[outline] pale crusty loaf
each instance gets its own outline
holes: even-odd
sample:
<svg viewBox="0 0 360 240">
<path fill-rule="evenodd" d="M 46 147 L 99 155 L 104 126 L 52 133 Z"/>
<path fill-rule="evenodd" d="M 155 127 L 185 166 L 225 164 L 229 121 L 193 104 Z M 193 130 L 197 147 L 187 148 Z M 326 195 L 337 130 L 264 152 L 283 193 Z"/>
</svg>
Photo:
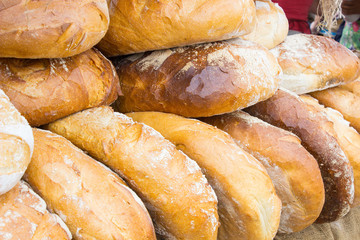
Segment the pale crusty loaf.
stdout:
<svg viewBox="0 0 360 240">
<path fill-rule="evenodd" d="M 26 0 L 9 0 L 1 2 L 0 9 L 0 57 L 23 58 L 61 58 L 76 55 L 89 49 L 99 42 L 106 32 L 108 28 L 109 20 L 109 15 L 106 0 L 86 0 L 78 1 L 56 0 L 28 1 Z"/>
<path fill-rule="evenodd" d="M 31 128 L 25 119 L 16 109 L 4 92 L 0 88 L 0 195 L 8 191 L 16 185 L 23 175 L 30 161 L 34 146 L 33 134 Z"/>
<path fill-rule="evenodd" d="M 109 107 L 103 106 L 82 111 L 48 125 L 47 129 L 63 136 L 95 158 L 101 161 L 123 177 L 131 188 L 139 195 L 149 210 L 154 222 L 157 234 L 167 239 L 203 239 L 209 240 L 217 238 L 218 220 L 216 196 L 197 164 L 180 151 L 172 144 L 153 129 L 143 124 L 135 122 L 130 118 L 122 114 L 116 113 Z"/>
<path fill-rule="evenodd" d="M 284 233 L 298 232 L 312 224 L 318 217 L 323 207 L 325 198 L 323 182 L 318 164 L 314 158 L 301 144 L 301 140 L 295 135 L 289 132 L 271 125 L 242 111 L 237 111 L 232 113 L 200 119 L 203 121 L 212 124 L 230 134 L 239 146 L 254 156 L 263 164 L 271 178 L 277 193 L 282 202 L 282 207 L 279 232 Z"/>
<path fill-rule="evenodd" d="M 233 38 L 249 33 L 254 28 L 255 22 L 255 6 L 253 0 L 174 0 L 170 1 L 166 0 L 148 1 L 124 0 L 109 0 L 110 22 L 109 30 L 98 46 L 107 56 L 111 56 L 127 54 L 152 50 L 165 49 L 205 42 L 210 42 Z"/>
<path fill-rule="evenodd" d="M 280 77 L 280 86 L 298 94 L 306 93 L 316 91 L 343 84 L 348 83 L 356 79 L 360 76 L 360 59 L 348 49 L 344 46 L 330 38 L 307 34 L 296 34 L 287 37 L 284 42 L 270 50 L 277 59 L 284 73 Z"/>
<path fill-rule="evenodd" d="M 46 203 L 29 187 L 27 183 L 20 181 L 14 188 L 5 194 L 0 196 L 0 239 L 5 240 L 43 240 L 47 239 L 56 240 L 69 240 L 73 238 L 68 228 L 60 218 L 55 214 L 51 214 L 46 208 Z"/>
<path fill-rule="evenodd" d="M 35 147 L 32 160 L 25 174 L 25 178 L 33 188 L 46 202 L 50 210 L 58 214 L 67 225 L 75 239 L 129 239 L 136 240 L 141 239 L 145 240 L 156 239 L 152 223 L 147 211 L 139 198 L 126 185 L 117 175 L 100 163 L 94 160 L 77 148 L 64 138 L 53 133 L 37 129 L 33 129 L 35 142 Z"/>
<path fill-rule="evenodd" d="M 317 100 L 308 95 L 300 96 L 302 100 L 315 107 L 320 111 L 324 111 L 328 117 L 333 123 L 333 125 L 335 132 L 335 136 L 338 141 L 341 147 L 348 158 L 353 169 L 354 177 L 354 182 L 355 190 L 354 201 L 351 207 L 355 207 L 360 205 L 360 134 L 353 128 L 349 126 L 349 122 L 344 119 L 341 113 L 337 111 L 330 108 L 326 108 L 322 105 L 319 104 Z"/>
<path fill-rule="evenodd" d="M 214 127 L 196 120 L 184 118 L 176 115 L 156 112 L 141 112 L 126 114 L 136 121 L 142 122 L 156 129 L 166 138 L 175 144 L 177 148 L 181 150 L 199 164 L 208 180 L 214 189 L 219 201 L 219 214 L 220 224 L 218 240 L 259 239 L 273 239 L 278 228 L 280 217 L 281 203 L 276 193 L 270 178 L 265 169 L 258 161 L 249 154 L 238 147 L 228 134 Z"/>
<path fill-rule="evenodd" d="M 130 56 L 114 63 L 118 73 L 123 94 L 116 102 L 116 107 L 120 112 L 143 111 L 156 111 L 172 113 L 188 117 L 205 117 L 229 112 L 252 105 L 273 95 L 278 86 L 278 75 L 281 70 L 276 60 L 269 51 L 257 44 L 243 40 L 238 39 L 234 40 L 200 45 L 152 52 Z"/>
<path fill-rule="evenodd" d="M 287 36 L 289 28 L 289 24 L 285 14 L 282 8 L 276 3 L 275 4 L 269 0 L 255 0 L 256 8 L 256 24 L 254 30 L 248 34 L 241 37 L 243 39 L 259 43 L 269 49 L 271 49 L 275 47 L 285 40 Z"/>
<path fill-rule="evenodd" d="M 318 223 L 334 221 L 344 216 L 349 210 L 354 198 L 354 183 L 353 172 L 348 159 L 334 136 L 335 132 L 332 123 L 323 112 L 304 102 L 300 97 L 293 93 L 284 89 L 280 89 L 274 96 L 245 110 L 251 114 L 271 124 L 295 133 L 302 140 L 302 144 L 315 158 L 318 162 L 324 183 L 325 191 L 325 203 L 319 218 L 317 220 Z"/>
<path fill-rule="evenodd" d="M 60 59 L 22 60 L 24 59 L 0 59 L 0 87 L 9 97 L 11 101 L 20 112 L 29 122 L 31 126 L 39 126 L 53 121 L 84 109 L 96 106 L 109 104 L 116 100 L 119 90 L 119 85 L 117 76 L 110 61 L 105 58 L 99 51 L 92 49 L 70 58 Z"/>
</svg>

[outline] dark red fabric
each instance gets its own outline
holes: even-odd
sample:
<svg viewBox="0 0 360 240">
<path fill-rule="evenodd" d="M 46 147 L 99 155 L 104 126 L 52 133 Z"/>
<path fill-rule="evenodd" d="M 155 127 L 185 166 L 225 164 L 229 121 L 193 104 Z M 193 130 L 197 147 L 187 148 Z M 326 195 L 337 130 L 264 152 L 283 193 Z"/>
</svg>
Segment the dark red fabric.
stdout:
<svg viewBox="0 0 360 240">
<path fill-rule="evenodd" d="M 313 0 L 273 0 L 273 2 L 278 3 L 283 9 L 289 21 L 289 29 L 299 31 L 305 33 L 310 33 L 310 28 L 308 22 L 307 23 L 308 17 L 308 13 L 311 6 Z"/>
</svg>

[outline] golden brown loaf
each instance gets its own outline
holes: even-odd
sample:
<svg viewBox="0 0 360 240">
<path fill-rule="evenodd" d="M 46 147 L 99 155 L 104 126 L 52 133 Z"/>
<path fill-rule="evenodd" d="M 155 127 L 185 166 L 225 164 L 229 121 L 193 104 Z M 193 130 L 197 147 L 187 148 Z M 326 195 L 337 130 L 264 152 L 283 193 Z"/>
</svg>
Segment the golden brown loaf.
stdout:
<svg viewBox="0 0 360 240">
<path fill-rule="evenodd" d="M 20 181 L 14 188 L 5 194 L 0 196 L 0 239 L 5 240 L 44 240 L 48 239 L 55 240 L 68 240 L 72 239 L 71 234 L 68 228 L 60 218 L 55 214 L 51 214 L 46 208 L 46 203 L 29 187 L 27 183 Z"/>
<path fill-rule="evenodd" d="M 253 0 L 174 0 L 170 1 L 166 0 L 148 1 L 124 0 L 108 0 L 109 4 L 110 20 L 109 30 L 98 46 L 107 56 L 113 56 L 168 48 L 188 45 L 205 42 L 210 42 L 237 37 L 248 33 L 254 28 L 255 22 L 255 6 Z"/>
<path fill-rule="evenodd" d="M 117 98 L 119 87 L 118 79 L 115 71 L 110 61 L 105 58 L 99 51 L 92 49 L 73 57 L 62 59 L 49 59 L 33 60 L 11 59 L 0 59 L 0 87 L 9 97 L 11 101 L 20 112 L 29 122 L 33 126 L 37 126 L 51 122 L 84 109 L 96 106 L 110 104 Z"/>
<path fill-rule="evenodd" d="M 256 24 L 254 30 L 250 33 L 241 37 L 242 38 L 251 41 L 256 42 L 264 46 L 269 49 L 273 48 L 279 44 L 284 41 L 287 36 L 289 28 L 289 24 L 285 14 L 282 8 L 276 3 L 271 2 L 271 0 L 255 0 L 256 8 Z"/>
<path fill-rule="evenodd" d="M 221 223 L 218 236 L 219 240 L 245 239 L 254 240 L 262 240 L 273 239 L 278 228 L 280 216 L 281 203 L 275 192 L 273 184 L 264 167 L 254 158 L 249 154 L 238 147 L 228 134 L 214 127 L 196 120 L 184 118 L 176 115 L 156 112 L 141 112 L 127 114 L 136 121 L 142 122 L 156 129 L 166 138 L 175 144 L 178 149 L 182 151 L 198 163 L 218 197 L 219 218 Z"/>
<path fill-rule="evenodd" d="M 33 152 L 34 142 L 33 136 L 31 128 L 25 119 L 16 109 L 4 92 L 0 88 L 0 195 L 8 191 L 16 185 L 23 175 L 30 161 L 32 152 Z"/>
<path fill-rule="evenodd" d="M 132 189 L 137 193 L 144 202 L 153 218 L 157 234 L 167 239 L 197 239 L 216 240 L 218 226 L 217 201 L 216 196 L 197 164 L 180 151 L 172 144 L 153 129 L 143 124 L 135 122 L 130 118 L 122 114 L 116 113 L 109 107 L 104 107 L 90 109 L 77 113 L 48 125 L 48 129 L 63 136 L 95 158 L 98 159 L 121 175 Z"/>
<path fill-rule="evenodd" d="M 94 160 L 77 148 L 64 138 L 50 132 L 36 129 L 34 129 L 35 148 L 31 162 L 25 174 L 25 178 L 39 195 L 45 200 L 50 210 L 58 214 L 67 225 L 76 240 L 81 239 L 110 239 L 155 240 L 155 234 L 150 217 L 141 200 L 126 185 L 117 175 L 100 163 Z"/>
<path fill-rule="evenodd" d="M 289 132 L 271 125 L 242 111 L 238 111 L 228 114 L 200 119 L 215 126 L 230 134 L 238 145 L 258 159 L 263 164 L 271 178 L 277 193 L 282 202 L 282 207 L 279 232 L 284 233 L 288 233 L 300 231 L 313 223 L 318 217 L 323 207 L 325 198 L 323 182 L 318 164 L 314 158 L 301 144 L 301 140 L 295 135 Z"/>
<path fill-rule="evenodd" d="M 348 159 L 334 136 L 335 132 L 333 124 L 323 112 L 306 103 L 295 94 L 284 89 L 280 89 L 272 98 L 246 109 L 250 114 L 259 118 L 273 125 L 295 133 L 302 140 L 302 144 L 315 158 L 318 162 L 324 183 L 325 191 L 325 203 L 319 218 L 317 220 L 318 223 L 334 221 L 344 216 L 349 210 L 354 198 L 354 193 L 353 172 Z"/>
<path fill-rule="evenodd" d="M 360 79 L 357 80 L 344 85 L 339 86 L 339 88 L 342 88 L 347 90 L 353 93 L 358 96 L 360 96 Z"/>
<path fill-rule="evenodd" d="M 348 122 L 343 118 L 342 114 L 337 111 L 330 108 L 326 108 L 322 105 L 319 104 L 317 100 L 308 95 L 301 96 L 302 100 L 315 107 L 320 111 L 324 111 L 328 117 L 333 123 L 333 125 L 335 132 L 334 136 L 338 141 L 341 147 L 348 158 L 353 169 L 354 177 L 354 182 L 355 190 L 354 201 L 351 207 L 355 207 L 360 205 L 360 136 L 358 132 L 354 128 L 350 127 Z"/>
<path fill-rule="evenodd" d="M 277 59 L 283 71 L 283 75 L 280 76 L 280 86 L 294 92 L 300 94 L 324 89 L 353 81 L 360 76 L 360 59 L 344 46 L 330 38 L 307 34 L 295 34 L 287 37 L 283 43 L 271 50 L 271 51 Z"/>
<path fill-rule="evenodd" d="M 116 107 L 120 112 L 143 111 L 156 111 L 173 113 L 188 117 L 202 117 L 231 112 L 237 109 L 246 107 L 273 95 L 278 86 L 278 75 L 281 70 L 276 60 L 269 51 L 257 44 L 243 40 L 237 39 L 235 40 L 211 43 L 194 46 L 157 51 L 130 56 L 114 63 L 118 73 L 123 94 L 116 102 Z"/>
<path fill-rule="evenodd" d="M 56 0 L 28 1 L 26 0 L 9 0 L 1 2 L 0 9 L 0 57 L 29 58 L 61 58 L 76 55 L 89 49 L 99 42 L 106 32 L 108 28 L 109 20 L 109 15 L 106 0 L 86 0 L 78 1 Z"/>
</svg>

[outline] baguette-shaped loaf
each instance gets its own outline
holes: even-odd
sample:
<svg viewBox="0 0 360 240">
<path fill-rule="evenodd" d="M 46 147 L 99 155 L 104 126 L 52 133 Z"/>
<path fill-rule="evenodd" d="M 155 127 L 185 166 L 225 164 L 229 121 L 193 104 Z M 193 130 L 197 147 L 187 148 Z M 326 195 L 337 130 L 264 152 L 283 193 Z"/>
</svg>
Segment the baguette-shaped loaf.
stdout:
<svg viewBox="0 0 360 240">
<path fill-rule="evenodd" d="M 360 76 L 360 60 L 357 56 L 344 46 L 332 39 L 327 37 L 305 34 L 296 34 L 287 37 L 284 42 L 270 50 L 277 59 L 284 73 L 280 77 L 280 86 L 298 94 L 306 93 L 324 89 L 353 81 Z"/>
<path fill-rule="evenodd" d="M 0 88 L 7 94 L 14 105 L 29 122 L 31 126 L 39 126 L 53 121 L 84 109 L 97 106 L 110 104 L 116 100 L 119 90 L 119 82 L 115 71 L 110 61 L 105 58 L 97 49 L 92 49 L 73 57 L 61 59 L 42 59 L 38 60 L 8 59 L 0 59 Z"/>
<path fill-rule="evenodd" d="M 46 203 L 32 190 L 28 184 L 21 180 L 15 187 L 5 194 L 0 196 L 0 239 L 5 240 L 43 240 L 47 239 L 56 240 L 69 240 L 73 238 L 68 228 L 60 218 L 55 214 L 51 214 L 46 208 Z"/>
<path fill-rule="evenodd" d="M 360 96 L 360 79 L 357 80 L 344 85 L 339 86 L 339 88 L 345 89 L 353 93 L 358 96 Z"/>
<path fill-rule="evenodd" d="M 232 113 L 200 119 L 219 128 L 230 134 L 239 146 L 254 156 L 263 164 L 271 178 L 275 187 L 277 193 L 282 202 L 282 207 L 279 232 L 284 233 L 298 232 L 312 224 L 318 217 L 323 207 L 325 198 L 323 182 L 318 164 L 314 158 L 301 144 L 301 140 L 295 135 L 289 132 L 271 125 L 240 110 Z"/>
<path fill-rule="evenodd" d="M 130 56 L 114 62 L 120 81 L 121 88 L 124 95 L 119 97 L 115 107 L 121 112 L 144 111 L 156 111 L 172 113 L 188 117 L 205 117 L 229 112 L 255 104 L 272 96 L 278 87 L 278 75 L 281 70 L 276 60 L 268 50 L 258 44 L 239 39 L 228 41 L 218 42 L 152 52 Z"/>
<path fill-rule="evenodd" d="M 23 58 L 58 58 L 72 56 L 88 50 L 102 39 L 108 29 L 109 19 L 109 14 L 106 0 L 84 0 L 78 1 L 56 0 L 26 1 L 28 0 L 7 0 L 1 2 L 0 9 L 0 57 Z"/>
<path fill-rule="evenodd" d="M 75 239 L 129 239 L 136 240 L 141 239 L 145 240 L 156 239 L 152 223 L 148 213 L 140 199 L 126 185 L 117 175 L 100 163 L 94 160 L 77 148 L 64 138 L 48 131 L 33 129 L 35 142 L 35 147 L 32 160 L 25 174 L 25 178 L 33 188 L 45 200 L 48 205 L 49 209 L 58 214 L 67 225 Z"/>
<path fill-rule="evenodd" d="M 34 146 L 33 134 L 31 128 L 26 120 L 17 110 L 2 90 L 0 88 L 0 195 L 8 191 L 16 185 L 23 175 L 30 161 Z"/>
<path fill-rule="evenodd" d="M 220 224 L 218 240 L 246 239 L 257 240 L 273 239 L 278 229 L 280 216 L 281 204 L 270 178 L 265 169 L 257 160 L 237 146 L 230 136 L 224 132 L 214 127 L 196 120 L 184 118 L 176 115 L 156 112 L 141 112 L 127 114 L 136 121 L 142 122 L 152 127 L 157 130 L 166 138 L 175 144 L 182 151 L 197 162 L 202 169 L 209 182 L 214 189 L 219 201 L 219 214 Z"/>
<path fill-rule="evenodd" d="M 217 239 L 218 220 L 216 196 L 197 164 L 180 151 L 172 144 L 153 129 L 143 124 L 134 122 L 131 118 L 119 113 L 114 113 L 110 107 L 104 106 L 86 110 L 56 121 L 48 125 L 48 129 L 63 136 L 95 158 L 101 161 L 122 176 L 128 184 L 140 197 L 144 202 L 153 218 L 157 234 L 166 239 L 199 239 L 213 240 Z"/>
<path fill-rule="evenodd" d="M 335 136 L 338 141 L 341 147 L 348 158 L 353 169 L 354 177 L 354 182 L 355 190 L 354 201 L 351 207 L 356 207 L 360 205 L 360 134 L 353 128 L 349 126 L 349 122 L 344 119 L 341 113 L 335 110 L 330 108 L 326 108 L 322 105 L 319 104 L 317 100 L 308 95 L 300 96 L 302 100 L 309 104 L 326 113 L 329 119 L 333 122 L 333 126 L 335 131 Z"/>
<path fill-rule="evenodd" d="M 335 131 L 332 123 L 323 112 L 308 104 L 295 94 L 284 89 L 279 89 L 275 95 L 269 99 L 246 109 L 247 112 L 271 124 L 292 132 L 296 134 L 301 140 L 303 145 L 315 158 L 318 162 L 324 183 L 325 191 L 325 202 L 321 213 L 317 221 L 319 223 L 334 221 L 346 215 L 349 210 L 354 198 L 354 183 L 353 172 L 349 161 L 335 137 Z"/>
<path fill-rule="evenodd" d="M 196 44 L 196 43 L 209 42 L 233 38 L 249 33 L 254 28 L 255 20 L 255 6 L 253 0 L 167 0 L 148 1 L 127 0 L 109 0 L 110 23 L 109 30 L 98 46 L 107 56 L 121 55 L 139 52 Z"/>
</svg>

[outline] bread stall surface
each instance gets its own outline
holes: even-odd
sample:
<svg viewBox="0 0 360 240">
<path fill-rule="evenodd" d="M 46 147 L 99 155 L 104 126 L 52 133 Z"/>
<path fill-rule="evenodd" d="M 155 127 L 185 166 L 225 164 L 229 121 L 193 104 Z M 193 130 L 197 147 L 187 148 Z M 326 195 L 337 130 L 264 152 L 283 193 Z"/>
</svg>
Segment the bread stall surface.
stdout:
<svg viewBox="0 0 360 240">
<path fill-rule="evenodd" d="M 219 240 L 242 239 L 254 239 L 258 240 L 272 239 L 276 234 L 279 224 L 281 206 L 281 202 L 275 192 L 272 182 L 265 169 L 258 161 L 249 154 L 238 147 L 228 134 L 214 127 L 196 120 L 184 118 L 176 115 L 157 112 L 138 112 L 126 114 L 136 121 L 142 122 L 152 127 L 158 131 L 166 138 L 175 144 L 178 149 L 182 151 L 198 163 L 218 197 L 218 207 L 220 223 L 218 238 Z"/>
<path fill-rule="evenodd" d="M 275 47 L 279 44 L 284 41 L 287 36 L 289 28 L 289 24 L 285 14 L 282 8 L 276 3 L 274 3 L 270 0 L 255 0 L 256 10 L 256 22 L 254 30 L 248 34 L 240 37 L 243 39 L 259 43 L 269 49 L 271 49 Z"/>
<path fill-rule="evenodd" d="M 352 168 L 349 161 L 336 138 L 335 137 L 336 133 L 333 127 L 333 123 L 328 119 L 324 112 L 320 111 L 310 104 L 306 103 L 296 94 L 284 89 L 279 89 L 273 97 L 263 102 L 257 104 L 246 109 L 247 112 L 271 124 L 295 133 L 302 140 L 302 144 L 315 158 L 318 162 L 324 183 L 325 191 L 325 202 L 317 223 L 329 222 L 334 221 L 346 215 L 349 210 L 354 198 L 354 181 Z"/>
<path fill-rule="evenodd" d="M 157 234 L 165 239 L 216 239 L 218 227 L 217 199 L 215 194 L 200 170 L 199 166 L 153 129 L 143 124 L 134 122 L 131 118 L 119 113 L 114 113 L 110 107 L 103 106 L 82 111 L 49 124 L 46 128 L 63 136 L 95 158 L 101 161 L 125 179 L 128 184 L 139 196 L 143 200 L 153 219 Z"/>
<path fill-rule="evenodd" d="M 78 1 L 56 0 L 28 1 L 26 0 L 7 0 L 0 3 L 0 57 L 23 58 L 62 58 L 76 55 L 91 48 L 101 40 L 107 31 L 109 23 L 109 14 L 106 0 L 86 0 Z"/>
<path fill-rule="evenodd" d="M 21 180 L 14 188 L 5 194 L 0 196 L 0 239 L 5 240 L 43 240 L 47 239 L 56 240 L 69 240 L 73 238 L 68 228 L 60 218 L 55 214 L 51 214 L 46 208 L 46 203 L 32 190 L 28 184 Z"/>
<path fill-rule="evenodd" d="M 9 97 L 11 101 L 20 112 L 29 122 L 31 126 L 39 126 L 53 121 L 84 109 L 96 106 L 110 104 L 117 99 L 119 91 L 119 83 L 117 75 L 110 61 L 105 58 L 97 49 L 92 49 L 73 57 L 58 59 L 41 59 L 37 60 L 23 59 L 14 59 L 8 58 L 0 59 L 0 87 Z"/>
<path fill-rule="evenodd" d="M 143 204 L 136 194 L 126 186 L 126 184 L 113 172 L 81 151 L 64 138 L 60 136 L 47 131 L 37 129 L 33 129 L 35 144 L 34 154 L 25 175 L 25 179 L 46 202 L 50 210 L 58 214 L 67 225 L 75 239 L 145 239 L 143 240 L 156 239 L 152 223 L 149 215 Z"/>
<path fill-rule="evenodd" d="M 314 158 L 301 144 L 301 140 L 295 135 L 289 132 L 271 125 L 242 111 L 237 111 L 232 113 L 206 118 L 201 118 L 201 120 L 217 127 L 230 134 L 238 145 L 258 159 L 263 164 L 271 178 L 277 193 L 282 202 L 282 207 L 279 231 L 281 233 L 288 233 L 300 231 L 312 224 L 319 216 L 324 204 L 325 195 L 323 182 L 318 164 Z"/>
<path fill-rule="evenodd" d="M 16 109 L 4 92 L 0 88 L 0 195 L 5 193 L 15 186 L 19 181 L 23 175 L 30 161 L 34 146 L 34 141 L 31 128 L 25 119 Z"/>
<path fill-rule="evenodd" d="M 282 69 L 283 73 L 280 77 L 280 86 L 296 93 L 301 94 L 320 90 L 351 82 L 360 76 L 360 62 L 359 58 L 343 45 L 330 38 L 307 34 L 295 34 L 287 37 L 284 42 L 270 50 L 277 59 Z"/>
<path fill-rule="evenodd" d="M 239 39 L 225 41 L 144 53 L 130 56 L 114 62 L 118 74 L 123 95 L 115 103 L 116 109 L 120 112 L 143 111 L 157 111 L 177 114 L 188 117 L 205 117 L 229 112 L 249 106 L 272 96 L 278 87 L 278 76 L 281 70 L 276 60 L 268 50 L 258 44 Z"/>
<path fill-rule="evenodd" d="M 166 0 L 150 1 L 122 0 L 109 0 L 110 24 L 109 29 L 105 36 L 98 45 L 99 49 L 108 56 L 112 56 L 128 54 L 188 45 L 205 42 L 210 42 L 238 37 L 248 33 L 254 28 L 255 22 L 255 6 L 253 0 L 174 0 L 170 1 Z"/>
</svg>

